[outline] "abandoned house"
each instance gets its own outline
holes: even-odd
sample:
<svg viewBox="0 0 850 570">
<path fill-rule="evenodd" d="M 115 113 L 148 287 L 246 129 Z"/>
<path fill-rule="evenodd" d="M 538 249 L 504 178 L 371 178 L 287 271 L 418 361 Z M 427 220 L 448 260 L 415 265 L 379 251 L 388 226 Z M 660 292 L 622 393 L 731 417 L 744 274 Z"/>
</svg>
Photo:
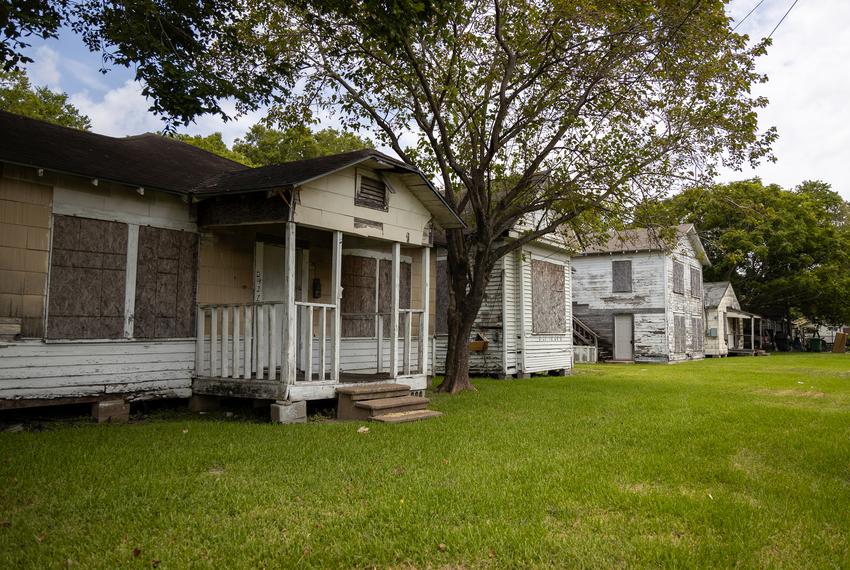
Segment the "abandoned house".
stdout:
<svg viewBox="0 0 850 570">
<path fill-rule="evenodd" d="M 126 414 L 128 401 L 151 398 L 228 396 L 270 401 L 274 420 L 303 420 L 306 400 L 346 397 L 346 417 L 425 416 L 427 400 L 414 393 L 426 388 L 433 321 L 431 227 L 463 227 L 463 223 L 420 171 L 371 149 L 262 168 L 249 168 L 178 141 L 152 134 L 115 139 L 0 112 L 0 319 L 0 408 L 92 401 L 94 414 Z"/>
<path fill-rule="evenodd" d="M 732 286 L 728 281 L 704 283 L 706 323 L 706 335 L 705 350 L 706 356 L 755 355 L 764 349 L 763 342 L 764 336 L 763 319 L 759 316 L 741 309 L 740 303 Z"/>
<path fill-rule="evenodd" d="M 575 317 L 598 337 L 599 360 L 650 362 L 671 362 L 704 357 L 704 322 L 702 266 L 710 264 L 693 224 L 676 227 L 674 238 L 646 229 L 634 229 L 610 233 L 606 242 L 586 248 L 585 252 L 572 258 L 573 274 L 573 310 Z"/>
<path fill-rule="evenodd" d="M 573 365 L 570 256 L 559 236 L 552 235 L 525 245 L 500 259 L 491 273 L 484 299 L 469 341 L 469 365 L 471 374 L 494 376 L 504 378 L 509 376 L 526 377 L 534 373 L 568 374 Z M 448 326 L 447 321 L 449 298 L 445 251 L 435 247 L 436 266 L 435 361 L 436 372 L 442 374 L 448 342 Z M 516 239 L 521 230 L 510 231 L 504 239 Z"/>
</svg>

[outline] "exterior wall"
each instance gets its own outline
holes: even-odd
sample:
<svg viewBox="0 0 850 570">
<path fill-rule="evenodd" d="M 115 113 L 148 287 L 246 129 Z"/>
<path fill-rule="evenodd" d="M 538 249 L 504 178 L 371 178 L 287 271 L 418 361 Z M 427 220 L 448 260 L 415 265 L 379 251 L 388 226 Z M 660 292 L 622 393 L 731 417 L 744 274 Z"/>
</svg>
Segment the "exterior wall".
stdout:
<svg viewBox="0 0 850 570">
<path fill-rule="evenodd" d="M 521 303 L 522 310 L 521 319 L 521 335 L 520 342 L 522 355 L 519 370 L 524 373 L 543 372 L 553 370 L 571 370 L 573 366 L 572 337 L 572 283 L 570 259 L 565 253 L 536 245 L 530 245 L 523 248 L 520 259 L 519 268 Z M 532 326 L 532 277 L 531 262 L 533 258 L 564 265 L 565 317 L 565 330 L 563 334 L 547 333 L 534 333 Z"/>
<path fill-rule="evenodd" d="M 362 236 L 418 245 L 426 244 L 425 231 L 432 215 L 411 192 L 399 177 L 389 176 L 391 188 L 396 190 L 389 192 L 387 211 L 354 205 L 357 180 L 357 168 L 352 167 L 311 182 L 300 189 L 294 212 L 294 222 L 318 228 L 341 231 Z M 375 222 L 381 227 L 372 227 Z"/>
<path fill-rule="evenodd" d="M 584 256 L 574 257 L 572 261 L 573 273 L 573 308 L 577 316 L 599 335 L 601 344 L 612 348 L 614 341 L 614 316 L 618 314 L 632 314 L 634 321 L 634 360 L 639 361 L 666 361 L 668 352 L 667 343 L 667 327 L 665 318 L 667 291 L 667 281 L 665 271 L 666 256 L 659 252 L 637 252 L 639 253 Z M 632 271 L 632 292 L 613 292 L 613 261 L 631 261 Z"/>
<path fill-rule="evenodd" d="M 252 301 L 253 289 L 254 246 L 255 238 L 253 233 L 238 234 L 234 233 L 214 232 L 216 233 L 202 233 L 200 243 L 199 266 L 197 297 L 199 303 L 245 303 Z"/>
<path fill-rule="evenodd" d="M 0 408 L 10 404 L 4 400 L 22 400 L 66 398 L 94 398 L 114 394 L 130 399 L 189 396 L 191 391 L 191 379 L 194 366 L 194 341 L 190 339 L 128 340 L 79 340 L 61 341 L 25 340 L 0 343 Z M 31 327 L 36 321 L 43 324 L 44 299 L 47 294 L 49 252 L 52 248 L 50 232 L 52 213 L 190 231 L 195 231 L 192 211 L 186 203 L 171 195 L 150 191 L 140 195 L 132 188 L 102 183 L 95 187 L 90 180 L 48 173 L 38 177 L 36 170 L 5 165 L 0 183 L 1 235 L 23 246 L 22 235 L 28 238 L 26 249 L 16 249 L 36 253 L 30 257 L 27 274 L 33 293 Z M 2 272 L 10 269 L 0 259 L 0 284 L 9 282 Z M 25 331 L 40 338 L 44 335 L 43 326 Z"/>
<path fill-rule="evenodd" d="M 668 332 L 667 347 L 670 361 L 677 361 L 704 358 L 705 354 L 704 350 L 692 350 L 694 339 L 698 336 L 704 340 L 705 330 L 704 303 L 703 294 L 697 297 L 691 295 L 691 280 L 690 267 L 698 267 L 702 276 L 702 265 L 695 251 L 687 237 L 681 237 L 672 253 L 665 258 L 665 266 L 667 286 L 667 328 Z M 684 316 L 686 324 L 686 352 L 675 352 L 674 319 L 677 315 Z M 684 264 L 684 294 L 673 293 L 673 263 L 677 261 Z M 692 318 L 702 319 L 703 325 L 701 330 L 694 330 L 692 326 Z"/>
<path fill-rule="evenodd" d="M 727 288 L 723 297 L 718 304 L 718 307 L 706 309 L 706 333 L 711 329 L 716 329 L 718 336 L 712 337 L 706 334 L 705 345 L 705 354 L 708 356 L 724 356 L 728 355 L 728 351 L 727 336 L 730 331 L 726 312 L 728 308 L 736 309 L 740 309 L 739 303 L 731 286 Z"/>
<path fill-rule="evenodd" d="M 0 165 L 0 248 L 0 317 L 21 318 L 22 336 L 39 338 L 44 334 L 44 314 L 47 286 L 52 198 L 53 194 L 52 187 L 39 178 L 32 169 Z"/>
</svg>

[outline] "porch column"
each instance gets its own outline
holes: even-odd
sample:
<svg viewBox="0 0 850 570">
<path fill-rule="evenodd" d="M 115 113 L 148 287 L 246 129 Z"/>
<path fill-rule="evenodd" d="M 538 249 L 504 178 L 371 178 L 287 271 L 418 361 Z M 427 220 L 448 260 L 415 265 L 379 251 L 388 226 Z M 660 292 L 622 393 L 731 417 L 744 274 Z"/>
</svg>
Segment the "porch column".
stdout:
<svg viewBox="0 0 850 570">
<path fill-rule="evenodd" d="M 400 275 L 400 244 L 394 241 L 392 248 L 391 290 L 392 294 L 391 319 L 390 330 L 390 378 L 396 378 L 398 374 L 398 345 L 399 323 L 399 297 Z"/>
<path fill-rule="evenodd" d="M 755 354 L 755 319 L 752 315 L 751 318 L 751 349 Z"/>
<path fill-rule="evenodd" d="M 285 229 L 284 280 L 283 328 L 283 340 L 281 370 L 281 379 L 284 384 L 293 384 L 296 379 L 297 331 L 297 312 L 295 304 L 295 283 L 296 265 L 295 260 L 296 226 L 295 222 L 287 222 Z"/>
<path fill-rule="evenodd" d="M 339 382 L 340 378 L 340 349 L 341 327 L 341 298 L 342 294 L 341 279 L 341 268 L 342 246 L 343 234 L 339 231 L 334 231 L 332 241 L 331 295 L 331 303 L 335 305 L 335 309 L 332 312 L 332 330 L 331 337 L 332 341 L 331 352 L 331 366 L 330 377 L 333 382 Z"/>
<path fill-rule="evenodd" d="M 420 365 L 421 374 L 428 375 L 428 359 L 430 355 L 429 348 L 429 311 L 430 289 L 430 248 L 426 246 L 422 248 L 421 263 L 422 261 L 422 306 L 423 312 L 420 318 L 420 331 L 418 360 Z"/>
<path fill-rule="evenodd" d="M 759 318 L 760 327 L 759 342 L 759 350 L 764 349 L 763 342 L 764 344 L 763 325 L 763 318 Z"/>
</svg>

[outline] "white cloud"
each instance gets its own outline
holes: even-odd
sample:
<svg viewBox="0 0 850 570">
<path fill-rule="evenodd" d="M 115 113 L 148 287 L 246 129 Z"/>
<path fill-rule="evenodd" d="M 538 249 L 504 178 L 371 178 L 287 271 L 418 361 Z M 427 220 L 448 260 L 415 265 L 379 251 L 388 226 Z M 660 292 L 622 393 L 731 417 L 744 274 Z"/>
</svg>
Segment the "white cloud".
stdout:
<svg viewBox="0 0 850 570">
<path fill-rule="evenodd" d="M 108 91 L 100 97 L 93 97 L 86 91 L 71 94 L 69 101 L 92 120 L 92 131 L 102 134 L 114 136 L 121 136 L 160 131 L 163 125 L 161 121 L 147 111 L 150 105 L 141 92 L 141 86 L 133 80 L 129 80 L 121 86 Z"/>
<path fill-rule="evenodd" d="M 104 77 L 97 69 L 93 69 L 91 66 L 77 60 L 68 58 L 62 58 L 62 66 L 81 84 L 88 88 L 98 91 L 105 91 L 110 88 Z"/>
<path fill-rule="evenodd" d="M 37 48 L 33 57 L 33 63 L 29 64 L 27 68 L 27 73 L 32 83 L 37 86 L 47 86 L 54 90 L 61 89 L 61 82 L 62 76 L 59 67 L 61 57 L 59 53 L 46 45 L 42 45 Z"/>
<path fill-rule="evenodd" d="M 778 127 L 779 137 L 773 148 L 778 162 L 764 164 L 755 169 L 723 174 L 721 178 L 728 181 L 757 175 L 767 182 L 775 182 L 790 188 L 807 179 L 820 179 L 830 183 L 846 198 L 850 200 L 850 170 L 847 165 L 850 152 L 850 76 L 846 71 L 850 57 L 850 4 L 843 0 L 822 0 L 816 3 L 800 2 L 791 12 L 773 36 L 773 45 L 758 63 L 759 71 L 768 75 L 769 82 L 754 90 L 754 94 L 768 97 L 771 104 L 759 114 L 762 127 L 774 126 Z M 738 31 L 748 33 L 753 39 L 768 36 L 792 2 L 788 1 L 765 3 L 742 24 Z M 733 0 L 729 12 L 740 20 L 755 4 L 755 0 Z"/>
</svg>

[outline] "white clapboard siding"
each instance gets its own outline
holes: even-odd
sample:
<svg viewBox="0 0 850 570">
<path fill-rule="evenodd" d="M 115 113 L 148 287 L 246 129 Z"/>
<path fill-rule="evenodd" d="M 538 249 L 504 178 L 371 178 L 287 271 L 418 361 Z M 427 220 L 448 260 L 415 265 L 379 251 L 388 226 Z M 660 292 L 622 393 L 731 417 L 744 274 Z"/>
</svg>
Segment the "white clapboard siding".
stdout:
<svg viewBox="0 0 850 570">
<path fill-rule="evenodd" d="M 191 392 L 191 382 L 194 365 L 194 340 L 177 340 L 147 341 L 57 343 L 23 342 L 0 346 L 0 399 L 20 399 L 86 397 L 108 394 L 123 394 L 132 399 L 141 399 L 161 397 L 188 397 Z"/>
<path fill-rule="evenodd" d="M 692 318 L 704 319 L 704 302 L 702 296 L 697 297 L 691 296 L 691 267 L 701 267 L 701 263 L 697 258 L 697 254 L 689 239 L 681 236 L 674 251 L 665 259 L 667 280 L 667 349 L 670 361 L 705 358 L 704 348 L 701 352 L 692 350 L 695 335 L 704 335 L 704 327 L 698 331 L 694 331 L 692 327 Z M 674 328 L 675 316 L 685 316 L 686 339 L 684 352 L 675 352 L 675 332 Z M 684 266 L 684 293 L 673 293 L 673 262 L 681 262 Z"/>
</svg>

